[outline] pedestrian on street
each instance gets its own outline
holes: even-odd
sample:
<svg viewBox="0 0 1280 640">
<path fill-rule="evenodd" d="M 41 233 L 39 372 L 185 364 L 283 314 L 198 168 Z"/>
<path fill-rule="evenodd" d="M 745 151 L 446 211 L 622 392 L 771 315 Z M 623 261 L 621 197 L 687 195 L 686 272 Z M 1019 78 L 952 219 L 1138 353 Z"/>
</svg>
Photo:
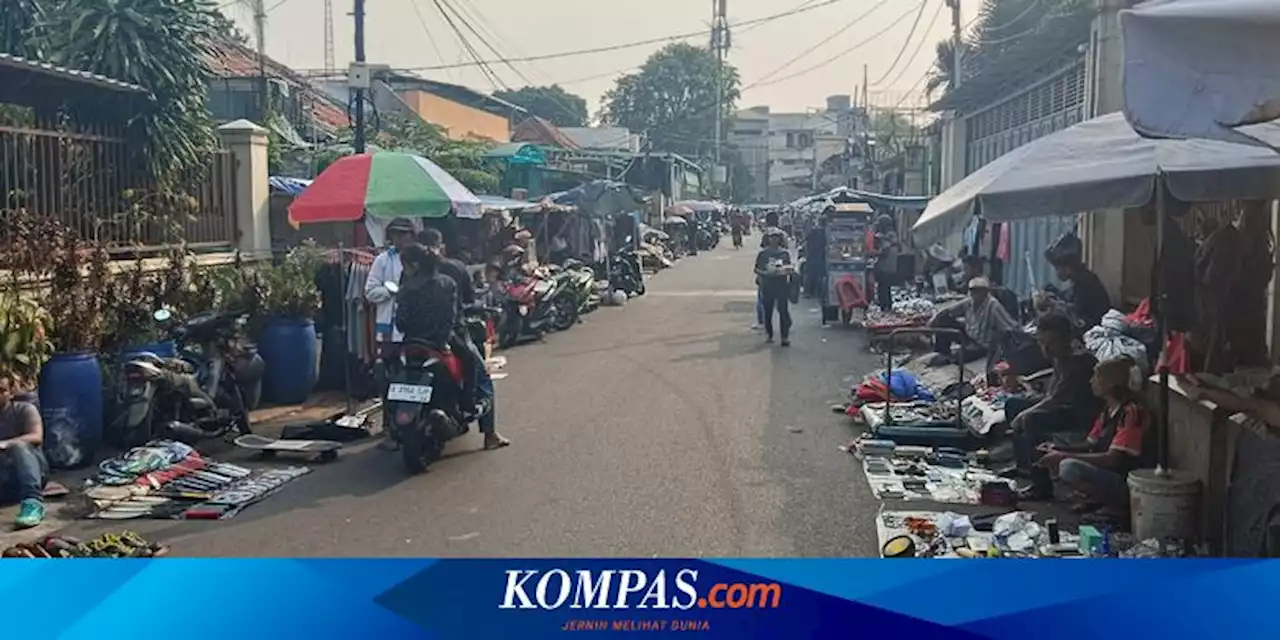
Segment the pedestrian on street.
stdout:
<svg viewBox="0 0 1280 640">
<path fill-rule="evenodd" d="M 781 344 L 785 347 L 790 345 L 789 337 L 792 321 L 789 309 L 793 268 L 791 257 L 784 244 L 784 236 L 781 230 L 774 228 L 766 232 L 765 246 L 757 256 L 755 267 L 760 295 L 763 305 L 763 323 L 766 334 L 766 342 L 772 342 L 774 337 L 773 315 L 776 308 L 778 314 Z"/>
<path fill-rule="evenodd" d="M 893 218 L 887 215 L 881 215 L 874 223 L 876 259 L 874 269 L 877 303 L 880 309 L 885 312 L 891 312 L 893 305 L 892 286 L 897 283 L 898 259 L 900 251 L 899 241 L 895 229 Z"/>
</svg>

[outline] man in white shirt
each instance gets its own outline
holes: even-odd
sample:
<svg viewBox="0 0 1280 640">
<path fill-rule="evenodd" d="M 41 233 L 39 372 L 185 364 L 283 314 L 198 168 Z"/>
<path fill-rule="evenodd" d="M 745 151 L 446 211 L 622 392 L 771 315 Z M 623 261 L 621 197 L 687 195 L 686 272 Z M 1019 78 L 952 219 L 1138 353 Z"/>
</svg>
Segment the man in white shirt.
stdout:
<svg viewBox="0 0 1280 640">
<path fill-rule="evenodd" d="M 375 333 L 379 346 L 379 355 L 383 358 L 387 357 L 394 348 L 402 342 L 403 336 L 394 325 L 395 298 L 384 285 L 389 282 L 398 284 L 402 273 L 401 252 L 417 240 L 415 227 L 409 219 L 397 218 L 387 226 L 387 235 L 392 245 L 376 257 L 371 267 L 365 286 L 365 298 L 376 307 Z"/>
</svg>

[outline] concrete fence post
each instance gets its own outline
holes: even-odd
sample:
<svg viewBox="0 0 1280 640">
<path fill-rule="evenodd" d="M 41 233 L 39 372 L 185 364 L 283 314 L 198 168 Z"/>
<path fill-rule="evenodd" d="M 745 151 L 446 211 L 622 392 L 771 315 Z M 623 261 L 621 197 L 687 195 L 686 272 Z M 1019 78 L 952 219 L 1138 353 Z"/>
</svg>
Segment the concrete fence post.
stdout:
<svg viewBox="0 0 1280 640">
<path fill-rule="evenodd" d="M 268 169 L 268 130 L 243 118 L 218 127 L 218 133 L 225 148 L 231 152 L 236 162 L 236 184 L 235 209 L 239 236 L 238 249 L 248 255 L 256 257 L 268 257 L 272 248 L 270 217 L 270 193 Z"/>
</svg>

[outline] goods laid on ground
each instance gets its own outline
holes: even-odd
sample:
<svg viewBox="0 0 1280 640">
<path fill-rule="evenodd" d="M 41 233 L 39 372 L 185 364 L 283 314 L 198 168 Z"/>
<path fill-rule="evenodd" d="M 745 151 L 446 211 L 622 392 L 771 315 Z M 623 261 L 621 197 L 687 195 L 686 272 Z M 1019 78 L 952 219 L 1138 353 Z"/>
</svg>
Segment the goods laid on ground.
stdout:
<svg viewBox="0 0 1280 640">
<path fill-rule="evenodd" d="M 1180 557 L 1185 555 L 1182 546 L 1151 540 L 1139 541 L 1127 534 L 1102 531 L 1090 526 L 1084 526 L 1073 532 L 1061 530 L 1056 520 L 1037 521 L 1034 514 L 1021 511 L 972 515 L 931 511 L 881 511 L 875 519 L 881 558 L 1075 558 L 1108 557 L 1135 558 Z"/>
<path fill-rule="evenodd" d="M 158 441 L 144 447 L 137 447 L 120 456 L 105 460 L 99 466 L 99 472 L 84 493 L 90 503 L 88 518 L 116 520 L 144 518 L 153 519 L 226 519 L 272 494 L 289 482 L 310 472 L 310 468 L 301 466 L 266 469 L 251 469 L 207 459 L 185 444 L 169 441 Z"/>
<path fill-rule="evenodd" d="M 929 500 L 942 503 L 963 504 L 985 504 L 995 506 L 1010 506 L 1017 502 L 1013 483 L 977 465 L 977 456 L 964 451 L 912 446 L 899 446 L 890 441 L 862 440 L 856 445 L 856 454 L 861 458 L 863 470 L 873 493 L 878 499 L 909 500 Z"/>
<path fill-rule="evenodd" d="M 169 550 L 166 546 L 149 542 L 132 532 L 124 531 L 119 533 L 105 533 L 96 538 L 86 541 L 68 536 L 50 536 L 35 542 L 14 545 L 4 550 L 2 556 L 6 558 L 151 558 L 166 556 Z"/>
</svg>

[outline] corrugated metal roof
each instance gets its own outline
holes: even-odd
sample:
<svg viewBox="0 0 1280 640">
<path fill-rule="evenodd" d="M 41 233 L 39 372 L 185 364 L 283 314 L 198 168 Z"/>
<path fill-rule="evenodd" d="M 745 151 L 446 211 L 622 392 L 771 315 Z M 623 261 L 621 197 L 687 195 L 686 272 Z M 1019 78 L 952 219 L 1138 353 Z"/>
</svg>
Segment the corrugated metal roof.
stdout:
<svg viewBox="0 0 1280 640">
<path fill-rule="evenodd" d="M 150 93 L 142 87 L 89 72 L 70 69 L 39 61 L 29 59 L 0 52 L 0 66 L 18 70 L 40 73 L 70 81 L 94 85 L 99 87 L 118 91 L 136 93 Z"/>
<path fill-rule="evenodd" d="M 531 116 L 518 124 L 512 132 L 511 136 L 512 142 L 527 142 L 551 146 L 556 146 L 572 150 L 581 148 L 576 142 L 552 123 L 542 118 L 535 116 Z"/>
</svg>

